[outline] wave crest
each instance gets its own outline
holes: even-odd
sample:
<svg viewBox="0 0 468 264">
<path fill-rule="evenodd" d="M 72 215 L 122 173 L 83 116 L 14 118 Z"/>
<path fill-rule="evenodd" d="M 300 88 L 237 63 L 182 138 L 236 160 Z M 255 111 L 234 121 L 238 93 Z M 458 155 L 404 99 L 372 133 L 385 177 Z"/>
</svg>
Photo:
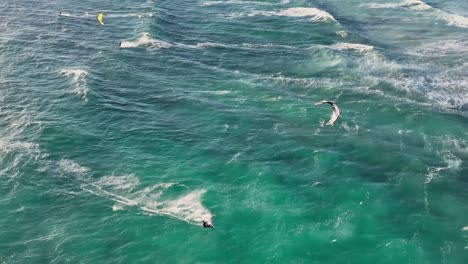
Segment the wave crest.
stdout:
<svg viewBox="0 0 468 264">
<path fill-rule="evenodd" d="M 130 41 L 126 40 L 120 42 L 120 48 L 134 48 L 142 46 L 151 46 L 155 48 L 168 48 L 172 46 L 171 44 L 160 40 L 154 39 L 150 37 L 149 33 L 142 33 L 138 39 L 134 41 Z"/>
</svg>

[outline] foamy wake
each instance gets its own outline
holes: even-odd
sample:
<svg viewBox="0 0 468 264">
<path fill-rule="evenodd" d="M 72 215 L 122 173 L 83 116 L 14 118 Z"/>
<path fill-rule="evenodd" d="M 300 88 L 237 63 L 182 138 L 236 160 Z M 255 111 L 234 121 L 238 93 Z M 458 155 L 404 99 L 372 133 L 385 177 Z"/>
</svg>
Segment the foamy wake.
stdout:
<svg viewBox="0 0 468 264">
<path fill-rule="evenodd" d="M 343 43 L 337 43 L 335 44 L 330 46 L 331 49 L 338 50 L 352 50 L 360 52 L 364 52 L 371 51 L 373 50 L 373 46 L 366 45 L 362 44 L 346 43 L 342 42 Z"/>
<path fill-rule="evenodd" d="M 435 8 L 424 2 L 420 0 L 405 0 L 398 3 L 383 3 L 385 4 L 377 3 L 370 3 L 365 6 L 372 8 L 407 8 L 407 9 L 420 11 L 425 10 L 432 10 L 437 18 L 441 19 L 446 21 L 448 25 L 457 27 L 468 28 L 468 18 L 463 16 L 449 13 L 439 9 Z"/>
<path fill-rule="evenodd" d="M 310 17 L 312 21 L 336 21 L 336 19 L 329 13 L 325 11 L 316 8 L 308 7 L 307 8 L 301 7 L 294 7 L 283 10 L 277 11 L 255 11 L 245 14 L 244 13 L 238 14 L 233 14 L 232 17 L 253 16 L 277 16 L 298 17 Z"/>
<path fill-rule="evenodd" d="M 107 17 L 114 18 L 118 18 L 135 17 L 141 18 L 146 17 L 152 17 L 154 16 L 153 13 L 131 13 L 127 14 L 110 14 L 104 15 Z"/>
<path fill-rule="evenodd" d="M 152 39 L 149 34 L 150 33 L 142 33 L 138 39 L 134 41 L 122 41 L 120 44 L 120 48 L 134 48 L 142 46 L 150 46 L 158 49 L 161 48 L 168 48 L 172 46 L 171 44 L 160 40 Z"/>
<path fill-rule="evenodd" d="M 88 74 L 87 70 L 80 69 L 65 69 L 60 71 L 60 75 L 62 75 L 67 77 L 71 79 L 71 82 L 74 88 L 71 92 L 80 96 L 86 103 L 87 99 L 88 88 L 87 85 L 86 77 Z"/>
<path fill-rule="evenodd" d="M 134 175 L 128 175 L 124 176 L 106 176 L 91 184 L 82 185 L 83 189 L 94 194 L 107 197 L 118 203 L 113 206 L 113 210 L 122 210 L 126 206 L 134 206 L 148 213 L 160 215 L 166 215 L 186 222 L 192 224 L 199 225 L 202 220 L 212 222 L 212 214 L 205 208 L 201 202 L 201 197 L 207 191 L 203 189 L 190 192 L 181 195 L 176 198 L 166 198 L 164 197 L 172 187 L 178 187 L 182 186 L 174 183 L 160 183 L 152 185 L 146 187 L 142 187 L 138 178 Z"/>
</svg>

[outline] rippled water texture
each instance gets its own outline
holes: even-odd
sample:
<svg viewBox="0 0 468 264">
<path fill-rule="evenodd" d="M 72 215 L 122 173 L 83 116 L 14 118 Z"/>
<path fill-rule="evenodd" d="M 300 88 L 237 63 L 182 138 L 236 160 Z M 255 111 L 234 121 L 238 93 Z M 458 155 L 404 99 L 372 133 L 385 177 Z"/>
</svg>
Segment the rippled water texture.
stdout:
<svg viewBox="0 0 468 264">
<path fill-rule="evenodd" d="M 315 0 L 223 1 L 211 0 L 29 1 L 8 0 L 0 2 L 0 215 L 0 263 L 455 263 L 468 263 L 468 3 L 464 0 L 371 0 L 367 1 Z M 325 125 L 331 114 L 330 106 L 313 104 L 324 99 L 337 102 L 342 115 L 333 126 Z M 215 229 L 201 228 L 202 220 L 213 222 Z M 96 14 L 104 12 L 104 26 L 97 23 Z"/>
</svg>

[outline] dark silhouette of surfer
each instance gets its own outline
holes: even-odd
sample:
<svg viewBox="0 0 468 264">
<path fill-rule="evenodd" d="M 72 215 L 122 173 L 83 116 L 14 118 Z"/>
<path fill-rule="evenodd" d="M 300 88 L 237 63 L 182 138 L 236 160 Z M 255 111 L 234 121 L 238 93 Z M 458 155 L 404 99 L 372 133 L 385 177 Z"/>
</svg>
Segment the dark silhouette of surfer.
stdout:
<svg viewBox="0 0 468 264">
<path fill-rule="evenodd" d="M 206 221 L 202 220 L 203 227 L 206 228 L 214 228 L 214 226 L 210 223 Z"/>
</svg>

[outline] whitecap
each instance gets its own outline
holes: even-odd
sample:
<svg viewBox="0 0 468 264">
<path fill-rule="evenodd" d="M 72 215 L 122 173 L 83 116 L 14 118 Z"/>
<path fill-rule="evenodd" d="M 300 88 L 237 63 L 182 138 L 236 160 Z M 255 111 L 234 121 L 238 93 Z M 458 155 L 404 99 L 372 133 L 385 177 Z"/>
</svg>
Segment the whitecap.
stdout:
<svg viewBox="0 0 468 264">
<path fill-rule="evenodd" d="M 277 11 L 259 11 L 259 10 L 247 13 L 243 13 L 233 14 L 229 15 L 232 17 L 255 16 L 276 16 L 297 17 L 311 17 L 311 20 L 319 22 L 328 21 L 336 21 L 336 19 L 329 13 L 325 11 L 316 8 L 310 7 L 295 7 Z"/>
<path fill-rule="evenodd" d="M 373 3 L 365 4 L 366 7 L 378 9 L 383 8 L 396 8 L 400 7 L 407 8 L 413 10 L 426 10 L 432 8 L 431 6 L 424 2 L 419 0 L 404 0 L 404 1 L 397 3 Z"/>
<path fill-rule="evenodd" d="M 455 26 L 455 27 L 468 28 L 468 18 L 460 15 L 452 14 L 440 10 L 436 13 L 438 13 L 438 17 L 446 21 L 448 25 Z"/>
<path fill-rule="evenodd" d="M 126 40 L 120 42 L 120 48 L 134 48 L 142 46 L 151 46 L 155 48 L 168 48 L 172 46 L 171 44 L 160 40 L 154 39 L 150 37 L 149 33 L 142 33 L 138 39 L 134 41 L 130 41 Z"/>
<path fill-rule="evenodd" d="M 306 8 L 299 7 L 295 7 L 293 8 L 289 8 L 285 10 L 283 10 L 277 13 L 279 15 L 293 17 L 313 17 L 312 21 L 325 21 L 329 20 L 336 21 L 334 17 L 332 15 L 325 11 L 315 8 L 310 7 Z"/>
<path fill-rule="evenodd" d="M 372 51 L 374 47 L 372 46 L 362 44 L 348 43 L 341 42 L 330 46 L 330 48 L 334 49 L 335 50 L 353 50 L 359 52 L 365 52 Z"/>
<path fill-rule="evenodd" d="M 85 70 L 81 69 L 64 69 L 60 71 L 60 75 L 62 75 L 71 78 L 71 82 L 74 88 L 71 92 L 80 96 L 86 103 L 87 99 L 87 94 L 89 89 L 87 85 L 87 82 L 86 77 L 89 73 Z"/>
</svg>

